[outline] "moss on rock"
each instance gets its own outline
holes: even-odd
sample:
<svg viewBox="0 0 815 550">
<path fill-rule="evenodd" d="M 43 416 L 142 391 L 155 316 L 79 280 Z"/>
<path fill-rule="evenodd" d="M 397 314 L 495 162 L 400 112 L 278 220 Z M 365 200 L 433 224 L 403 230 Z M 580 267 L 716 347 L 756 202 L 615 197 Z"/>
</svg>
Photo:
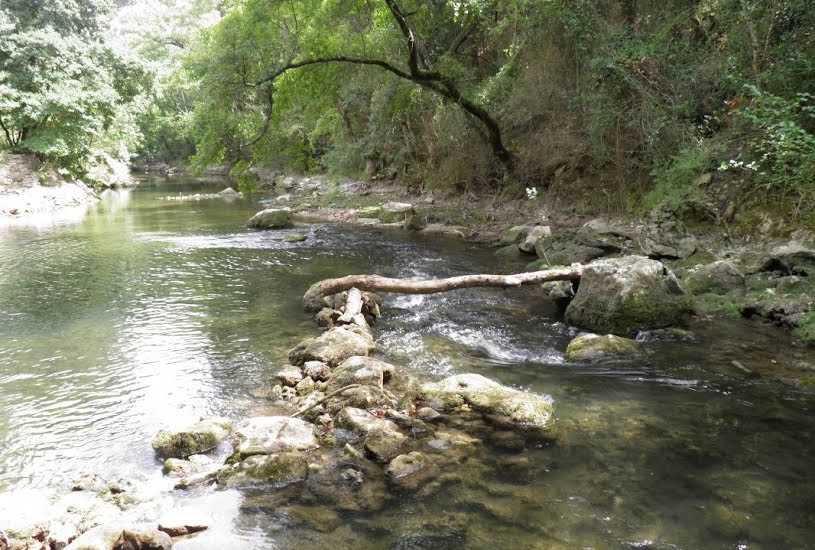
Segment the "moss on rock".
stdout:
<svg viewBox="0 0 815 550">
<path fill-rule="evenodd" d="M 635 356 L 640 353 L 640 344 L 634 340 L 611 335 L 599 336 L 595 334 L 586 334 L 573 339 L 569 344 L 565 353 L 566 360 L 572 362 L 593 361 L 608 358 L 618 358 Z"/>
</svg>

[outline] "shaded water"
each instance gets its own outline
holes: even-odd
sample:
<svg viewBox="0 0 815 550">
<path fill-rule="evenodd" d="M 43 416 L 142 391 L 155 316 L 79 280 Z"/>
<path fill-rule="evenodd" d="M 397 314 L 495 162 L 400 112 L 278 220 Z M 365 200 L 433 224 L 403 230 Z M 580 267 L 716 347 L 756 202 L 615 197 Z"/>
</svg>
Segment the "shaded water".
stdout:
<svg viewBox="0 0 815 550">
<path fill-rule="evenodd" d="M 304 546 L 346 548 L 798 548 L 815 547 L 814 394 L 784 382 L 787 373 L 815 363 L 812 353 L 792 347 L 788 335 L 748 322 L 707 323 L 691 327 L 703 338 L 700 344 L 649 344 L 646 359 L 595 366 L 564 364 L 562 353 L 575 330 L 558 323 L 555 307 L 528 290 L 471 290 L 428 297 L 388 297 L 377 340 L 389 359 L 425 379 L 476 371 L 501 382 L 555 397 L 557 418 L 555 441 L 486 440 L 475 458 L 461 461 L 459 476 L 433 491 L 384 492 L 374 507 L 358 510 L 317 505 L 315 494 L 296 488 L 275 492 L 198 491 L 177 498 L 206 508 L 215 520 L 214 529 L 178 548 L 292 548 Z M 309 316 L 301 311 L 301 295 L 312 281 L 357 271 L 397 276 L 440 276 L 497 270 L 491 252 L 455 241 L 384 230 L 313 225 L 277 232 L 253 232 L 243 226 L 258 206 L 247 201 L 178 202 L 161 200 L 165 195 L 213 188 L 190 179 L 110 193 L 81 220 L 52 226 L 0 228 L 0 490 L 65 489 L 81 474 L 93 472 L 106 477 L 160 478 L 150 441 L 156 430 L 206 414 L 239 417 L 262 410 L 263 403 L 251 397 L 286 361 L 286 351 L 301 338 L 317 332 Z M 285 243 L 287 234 L 309 234 L 306 243 Z M 734 359 L 761 376 L 751 376 L 730 364 Z"/>
</svg>

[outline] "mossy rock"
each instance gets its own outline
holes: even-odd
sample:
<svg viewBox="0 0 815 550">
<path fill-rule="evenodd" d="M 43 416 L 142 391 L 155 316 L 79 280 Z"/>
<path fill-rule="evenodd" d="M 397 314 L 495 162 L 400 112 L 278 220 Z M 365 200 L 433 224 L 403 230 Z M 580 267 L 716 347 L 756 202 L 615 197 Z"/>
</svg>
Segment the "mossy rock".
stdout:
<svg viewBox="0 0 815 550">
<path fill-rule="evenodd" d="M 414 451 L 410 453 L 397 456 L 391 461 L 386 470 L 386 474 L 392 479 L 396 480 L 416 473 L 422 470 L 426 465 L 426 460 L 423 454 Z"/>
<path fill-rule="evenodd" d="M 600 260 L 590 264 L 584 269 L 576 295 L 565 312 L 565 319 L 568 323 L 594 332 L 629 337 L 640 331 L 673 326 L 681 323 L 692 310 L 692 300 L 684 291 L 671 271 L 660 262 L 640 256 L 625 256 L 627 257 Z"/>
<path fill-rule="evenodd" d="M 276 487 L 281 487 L 305 480 L 309 472 L 307 455 L 295 452 L 266 455 L 257 455 L 251 456 L 229 469 L 221 471 L 218 475 L 218 484 L 227 487 L 244 487 L 256 485 L 272 485 Z"/>
<path fill-rule="evenodd" d="M 406 203 L 390 202 L 380 206 L 380 212 L 378 216 L 379 220 L 385 223 L 398 223 L 407 221 L 412 216 L 416 215 L 413 205 Z"/>
<path fill-rule="evenodd" d="M 723 294 L 741 288 L 745 287 L 745 276 L 730 262 L 722 260 L 707 264 L 701 266 L 689 274 L 685 281 L 685 288 L 690 292 L 694 294 L 710 293 Z"/>
<path fill-rule="evenodd" d="M 310 338 L 299 343 L 296 347 L 289 351 L 289 361 L 295 365 L 302 365 L 307 361 L 320 361 L 334 367 L 352 356 L 368 356 L 375 348 L 371 335 L 359 327 L 347 326 L 349 327 L 335 327 L 316 338 Z"/>
<path fill-rule="evenodd" d="M 525 239 L 531 228 L 530 226 L 516 226 L 509 229 L 503 233 L 498 246 L 507 247 L 511 246 L 517 250 L 517 245 Z"/>
<path fill-rule="evenodd" d="M 184 429 L 176 431 L 161 430 L 152 441 L 152 445 L 157 454 L 163 458 L 180 458 L 184 459 L 192 455 L 204 453 L 214 448 L 229 434 L 230 422 L 224 419 L 204 419 Z"/>
<path fill-rule="evenodd" d="M 430 407 L 440 411 L 448 411 L 466 404 L 473 409 L 486 414 L 503 417 L 513 424 L 541 429 L 546 428 L 550 422 L 553 410 L 551 399 L 535 394 L 514 389 L 500 384 L 477 374 L 462 374 L 446 378 L 438 383 L 423 385 L 422 392 Z"/>
<path fill-rule="evenodd" d="M 638 356 L 641 352 L 640 345 L 637 341 L 612 335 L 599 336 L 595 334 L 586 334 L 573 339 L 569 344 L 565 353 L 566 360 L 570 362 L 583 362 L 614 358 L 626 358 Z"/>
<path fill-rule="evenodd" d="M 291 218 L 291 210 L 288 208 L 270 208 L 259 212 L 252 217 L 248 223 L 249 227 L 261 229 L 276 229 L 289 228 L 293 226 Z"/>
</svg>

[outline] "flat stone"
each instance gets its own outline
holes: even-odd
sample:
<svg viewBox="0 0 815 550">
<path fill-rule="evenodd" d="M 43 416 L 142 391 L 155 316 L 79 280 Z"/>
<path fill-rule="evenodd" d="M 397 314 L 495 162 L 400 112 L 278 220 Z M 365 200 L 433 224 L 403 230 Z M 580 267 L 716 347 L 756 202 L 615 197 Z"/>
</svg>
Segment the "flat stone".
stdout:
<svg viewBox="0 0 815 550">
<path fill-rule="evenodd" d="M 553 410 L 551 398 L 510 388 L 477 374 L 462 374 L 449 377 L 437 383 L 424 385 L 422 391 L 430 406 L 438 410 L 452 410 L 465 404 L 480 412 L 504 417 L 514 424 L 542 429 L 548 426 Z"/>
<path fill-rule="evenodd" d="M 237 439 L 236 452 L 242 457 L 261 454 L 269 454 L 287 451 L 303 451 L 318 448 L 318 441 L 314 434 L 313 426 L 305 421 L 295 418 L 280 416 L 266 416 L 250 418 L 240 423 L 235 430 L 235 435 Z"/>
</svg>

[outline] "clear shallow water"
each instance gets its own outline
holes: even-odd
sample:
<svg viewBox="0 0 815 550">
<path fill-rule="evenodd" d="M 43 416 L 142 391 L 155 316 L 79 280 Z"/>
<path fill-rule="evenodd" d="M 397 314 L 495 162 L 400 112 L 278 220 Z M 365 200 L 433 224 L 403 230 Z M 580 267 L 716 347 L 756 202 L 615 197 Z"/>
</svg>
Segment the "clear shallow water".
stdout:
<svg viewBox="0 0 815 550">
<path fill-rule="evenodd" d="M 787 335 L 752 323 L 701 324 L 693 328 L 704 340 L 699 344 L 649 344 L 645 360 L 592 366 L 564 364 L 561 354 L 575 331 L 557 322 L 557 310 L 530 291 L 472 290 L 433 296 L 387 298 L 377 340 L 388 358 L 424 379 L 474 371 L 514 386 L 552 395 L 557 403 L 556 440 L 517 446 L 487 439 L 477 458 L 461 463 L 461 479 L 432 494 L 392 493 L 376 510 L 336 510 L 315 504 L 315 493 L 297 489 L 251 493 L 201 491 L 178 497 L 209 509 L 218 528 L 179 547 L 285 548 L 301 547 L 414 548 L 805 548 L 815 546 L 815 423 L 813 394 L 783 381 L 803 365 L 815 363 L 813 353 L 793 348 Z M 301 308 L 302 292 L 315 280 L 359 271 L 398 276 L 443 276 L 497 269 L 491 253 L 460 242 L 371 229 L 314 225 L 278 232 L 251 232 L 242 225 L 258 208 L 248 201 L 177 202 L 160 200 L 168 194 L 215 189 L 219 186 L 185 181 L 109 193 L 78 222 L 0 229 L 0 490 L 63 489 L 80 475 L 92 472 L 107 477 L 156 478 L 159 468 L 149 443 L 156 430 L 208 413 L 239 417 L 262 410 L 264 403 L 251 397 L 286 361 L 286 350 L 317 330 Z M 286 234 L 309 234 L 305 243 L 284 243 Z M 752 377 L 731 365 L 734 359 L 762 376 Z"/>
</svg>

